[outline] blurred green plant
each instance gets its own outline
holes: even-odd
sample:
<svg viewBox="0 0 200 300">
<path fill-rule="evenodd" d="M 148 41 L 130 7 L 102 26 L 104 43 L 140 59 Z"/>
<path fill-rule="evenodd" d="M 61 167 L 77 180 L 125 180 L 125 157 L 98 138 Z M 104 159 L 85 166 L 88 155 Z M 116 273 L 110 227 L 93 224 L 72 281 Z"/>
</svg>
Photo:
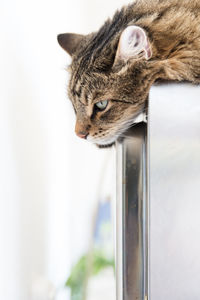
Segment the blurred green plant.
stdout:
<svg viewBox="0 0 200 300">
<path fill-rule="evenodd" d="M 114 260 L 113 258 L 109 259 L 100 251 L 95 249 L 87 254 L 82 256 L 74 266 L 72 269 L 71 273 L 66 283 L 66 286 L 70 288 L 71 292 L 71 300 L 85 300 L 86 291 L 87 287 L 87 283 L 90 276 L 94 276 L 104 269 L 112 266 L 114 271 Z"/>
</svg>

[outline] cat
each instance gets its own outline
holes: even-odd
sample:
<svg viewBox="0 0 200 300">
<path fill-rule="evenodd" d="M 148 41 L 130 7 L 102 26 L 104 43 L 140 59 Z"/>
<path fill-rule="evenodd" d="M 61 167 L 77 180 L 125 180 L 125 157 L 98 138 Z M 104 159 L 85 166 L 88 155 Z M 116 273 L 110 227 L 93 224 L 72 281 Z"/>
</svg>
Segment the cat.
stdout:
<svg viewBox="0 0 200 300">
<path fill-rule="evenodd" d="M 72 58 L 72 62 L 69 68 L 70 76 L 68 91 L 77 119 L 75 129 L 77 135 L 101 147 L 112 145 L 134 122 L 135 118 L 144 110 L 150 88 L 156 80 L 188 81 L 196 84 L 200 82 L 200 0 L 136 0 L 135 2 L 124 7 L 116 12 L 112 19 L 107 20 L 103 26 L 96 32 L 86 35 L 67 33 L 58 35 L 58 43 Z"/>
</svg>

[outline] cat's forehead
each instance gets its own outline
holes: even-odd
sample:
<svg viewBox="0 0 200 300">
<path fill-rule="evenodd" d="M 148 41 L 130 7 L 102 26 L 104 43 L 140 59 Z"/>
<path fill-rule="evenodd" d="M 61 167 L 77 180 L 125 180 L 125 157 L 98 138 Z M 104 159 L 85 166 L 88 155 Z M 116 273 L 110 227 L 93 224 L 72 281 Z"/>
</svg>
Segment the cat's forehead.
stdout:
<svg viewBox="0 0 200 300">
<path fill-rule="evenodd" d="M 71 76 L 69 84 L 69 89 L 68 89 L 71 100 L 75 103 L 80 102 L 85 105 L 87 105 L 91 104 L 94 99 L 100 98 L 102 94 L 104 94 L 107 89 L 108 83 L 108 76 L 102 73 L 98 73 L 92 68 L 86 68 L 86 67 L 80 71 L 80 67 L 78 64 L 76 70 L 75 68 L 71 74 Z"/>
</svg>

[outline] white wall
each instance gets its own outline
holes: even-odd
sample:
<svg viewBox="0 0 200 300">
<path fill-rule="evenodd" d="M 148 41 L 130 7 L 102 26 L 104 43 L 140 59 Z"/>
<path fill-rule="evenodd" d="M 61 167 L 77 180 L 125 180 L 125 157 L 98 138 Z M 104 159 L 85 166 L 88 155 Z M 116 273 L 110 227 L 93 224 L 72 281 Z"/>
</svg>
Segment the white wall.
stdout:
<svg viewBox="0 0 200 300">
<path fill-rule="evenodd" d="M 87 249 L 91 215 L 95 204 L 101 170 L 103 163 L 109 154 L 111 163 L 109 169 L 113 168 L 114 154 L 104 150 L 100 151 L 93 146 L 77 138 L 74 134 L 74 118 L 70 103 L 66 96 L 66 87 L 67 75 L 64 69 L 70 60 L 66 53 L 57 45 L 56 36 L 59 32 L 71 31 L 84 33 L 98 28 L 105 18 L 124 3 L 129 1 L 91 1 L 68 1 L 60 0 L 56 1 L 38 0 L 32 1 L 18 0 L 2 1 L 0 9 L 0 33 L 1 37 L 0 70 L 0 136 L 1 140 L 0 155 L 0 280 L 0 299 L 9 300 L 48 299 L 43 288 L 52 290 L 52 285 L 56 287 L 57 293 L 56 299 L 64 299 L 61 288 L 69 273 L 71 265 L 83 251 Z M 110 170 L 110 177 L 114 177 L 114 170 Z M 110 188 L 105 187 L 105 191 L 101 193 L 108 193 Z M 108 177 L 108 186 L 113 181 Z"/>
</svg>

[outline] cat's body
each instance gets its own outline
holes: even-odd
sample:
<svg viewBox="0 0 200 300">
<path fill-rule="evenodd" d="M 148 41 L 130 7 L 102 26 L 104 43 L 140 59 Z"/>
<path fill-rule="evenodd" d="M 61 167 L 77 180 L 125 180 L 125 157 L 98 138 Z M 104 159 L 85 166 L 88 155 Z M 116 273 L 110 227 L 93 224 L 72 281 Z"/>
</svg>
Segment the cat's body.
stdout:
<svg viewBox="0 0 200 300">
<path fill-rule="evenodd" d="M 123 8 L 115 14 L 112 20 L 108 20 L 98 31 L 85 36 L 70 34 L 63 34 L 58 36 L 59 43 L 72 57 L 72 62 L 70 68 L 71 76 L 68 91 L 77 116 L 76 133 L 81 137 L 100 145 L 107 145 L 113 143 L 130 125 L 134 123 L 134 119 L 144 108 L 151 85 L 158 79 L 185 81 L 200 83 L 200 0 L 137 0 L 132 4 Z"/>
</svg>

